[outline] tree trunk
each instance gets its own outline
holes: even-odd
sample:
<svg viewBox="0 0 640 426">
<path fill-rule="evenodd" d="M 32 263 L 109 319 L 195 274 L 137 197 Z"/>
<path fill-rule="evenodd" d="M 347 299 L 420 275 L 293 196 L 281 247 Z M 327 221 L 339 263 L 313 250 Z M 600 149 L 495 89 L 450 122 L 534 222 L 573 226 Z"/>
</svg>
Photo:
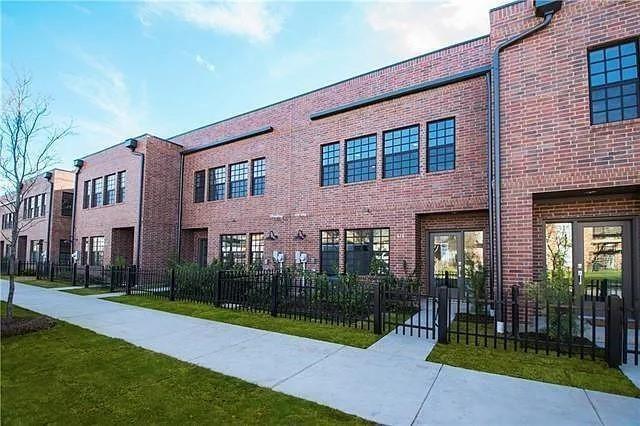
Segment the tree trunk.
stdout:
<svg viewBox="0 0 640 426">
<path fill-rule="evenodd" d="M 16 188 L 16 197 L 14 203 L 14 218 L 12 226 L 10 254 L 9 279 L 9 289 L 7 299 L 6 317 L 9 319 L 13 319 L 13 300 L 15 289 L 15 276 L 16 266 L 17 248 L 19 233 L 19 225 L 18 227 L 20 209 L 21 205 L 22 190 L 21 185 Z"/>
</svg>

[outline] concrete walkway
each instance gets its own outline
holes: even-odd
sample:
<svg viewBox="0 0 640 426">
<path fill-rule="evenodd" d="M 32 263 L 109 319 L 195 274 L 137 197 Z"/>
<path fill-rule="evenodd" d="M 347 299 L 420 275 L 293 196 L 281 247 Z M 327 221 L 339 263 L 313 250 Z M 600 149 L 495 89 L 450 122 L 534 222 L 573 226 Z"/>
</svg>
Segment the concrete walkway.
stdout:
<svg viewBox="0 0 640 426">
<path fill-rule="evenodd" d="M 379 423 L 398 425 L 420 424 L 495 425 L 637 425 L 640 418 L 640 400 L 602 393 L 478 372 L 431 363 L 392 350 L 360 349 L 157 311 L 16 283 L 15 304 L 112 337 L 121 338 L 138 346 L 158 352 L 269 388 L 326 405 Z M 2 298 L 6 300 L 7 282 L 1 281 Z"/>
</svg>

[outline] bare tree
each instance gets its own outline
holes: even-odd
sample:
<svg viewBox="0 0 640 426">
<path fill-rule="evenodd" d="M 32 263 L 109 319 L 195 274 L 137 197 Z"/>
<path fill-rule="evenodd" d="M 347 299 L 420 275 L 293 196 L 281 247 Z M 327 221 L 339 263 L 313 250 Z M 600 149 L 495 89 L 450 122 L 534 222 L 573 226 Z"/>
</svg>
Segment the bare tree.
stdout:
<svg viewBox="0 0 640 426">
<path fill-rule="evenodd" d="M 31 225 L 32 221 L 27 218 L 19 219 L 19 213 L 26 197 L 39 176 L 52 167 L 55 162 L 53 149 L 56 144 L 71 132 L 71 125 L 59 127 L 46 123 L 49 116 L 49 99 L 39 96 L 33 96 L 31 92 L 31 79 L 26 76 L 17 76 L 14 82 L 4 81 L 4 97 L 0 121 L 0 189 L 2 193 L 1 203 L 4 211 L 12 216 L 9 236 L 2 235 L 9 241 L 10 275 L 10 282 L 7 300 L 7 317 L 11 319 L 13 315 L 13 298 L 15 290 L 14 275 L 18 237 L 21 232 Z"/>
</svg>

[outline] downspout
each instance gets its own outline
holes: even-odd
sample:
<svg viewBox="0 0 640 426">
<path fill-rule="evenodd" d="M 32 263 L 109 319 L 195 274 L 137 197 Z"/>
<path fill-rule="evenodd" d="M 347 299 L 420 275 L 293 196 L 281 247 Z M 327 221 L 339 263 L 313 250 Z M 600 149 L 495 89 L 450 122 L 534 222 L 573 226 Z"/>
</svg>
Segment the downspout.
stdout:
<svg viewBox="0 0 640 426">
<path fill-rule="evenodd" d="M 78 186 L 79 174 L 84 164 L 84 160 L 80 159 L 76 159 L 74 162 L 74 166 L 76 167 L 74 183 L 74 196 L 72 210 L 72 222 L 71 245 L 71 252 L 75 254 L 75 242 L 76 226 L 77 206 L 78 190 Z M 84 198 L 84 193 L 80 195 Z M 75 261 L 77 263 L 77 256 Z"/>
<path fill-rule="evenodd" d="M 495 254 L 494 250 L 495 246 L 494 235 L 495 231 L 494 226 L 493 181 L 493 163 L 491 114 L 491 73 L 489 73 L 485 76 L 487 88 L 487 115 L 486 119 L 487 127 L 487 175 L 488 197 L 489 225 L 489 265 L 495 265 Z M 488 277 L 490 292 L 493 293 L 495 286 L 495 275 L 492 268 L 488 267 Z M 493 294 L 490 294 L 490 299 L 494 300 L 493 298 Z"/>
<path fill-rule="evenodd" d="M 181 237 L 182 217 L 183 209 L 182 205 L 183 201 L 183 183 L 184 163 L 185 155 L 182 153 L 180 153 L 181 157 L 180 167 L 179 188 L 179 203 L 177 231 L 177 261 L 180 262 L 181 260 Z"/>
<path fill-rule="evenodd" d="M 45 172 L 45 178 L 50 182 L 49 205 L 48 218 L 47 233 L 46 256 L 47 261 L 51 263 L 50 246 L 50 242 L 52 235 L 52 222 L 53 200 L 54 189 L 53 172 Z"/>
<path fill-rule="evenodd" d="M 138 210 L 136 248 L 135 264 L 138 268 L 140 265 L 141 238 L 142 228 L 142 218 L 143 198 L 145 163 L 145 154 L 140 152 L 135 152 L 138 142 L 136 139 L 130 138 L 125 141 L 125 146 L 131 150 L 132 154 L 141 157 L 141 166 L 139 188 L 139 197 Z"/>
<path fill-rule="evenodd" d="M 554 15 L 554 11 L 545 12 L 543 21 L 531 28 L 499 44 L 493 52 L 491 69 L 492 79 L 492 92 L 491 96 L 493 104 L 493 120 L 492 124 L 493 144 L 494 193 L 495 239 L 496 240 L 495 249 L 496 300 L 499 302 L 496 305 L 496 318 L 501 318 L 502 284 L 502 245 L 501 222 L 501 172 L 500 147 L 500 52 L 504 49 L 524 39 L 549 25 L 552 20 Z M 498 331 L 504 332 L 504 322 L 498 322 Z"/>
</svg>

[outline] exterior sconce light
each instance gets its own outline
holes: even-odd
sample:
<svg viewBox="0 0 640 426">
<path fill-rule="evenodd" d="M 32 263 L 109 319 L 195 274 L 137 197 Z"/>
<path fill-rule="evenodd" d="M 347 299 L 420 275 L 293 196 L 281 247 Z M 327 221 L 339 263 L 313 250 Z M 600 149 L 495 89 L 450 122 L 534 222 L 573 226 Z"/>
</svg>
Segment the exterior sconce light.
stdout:
<svg viewBox="0 0 640 426">
<path fill-rule="evenodd" d="M 278 238 L 278 237 L 272 230 L 270 232 L 269 230 L 268 236 L 264 239 L 271 241 L 277 240 Z"/>
<path fill-rule="evenodd" d="M 306 235 L 299 229 L 296 235 L 294 236 L 294 240 L 296 240 L 300 241 L 305 239 L 306 237 Z"/>
<path fill-rule="evenodd" d="M 47 173 L 46 171 L 43 175 L 44 178 L 49 181 L 52 179 L 53 175 L 53 173 L 49 171 Z"/>
</svg>

